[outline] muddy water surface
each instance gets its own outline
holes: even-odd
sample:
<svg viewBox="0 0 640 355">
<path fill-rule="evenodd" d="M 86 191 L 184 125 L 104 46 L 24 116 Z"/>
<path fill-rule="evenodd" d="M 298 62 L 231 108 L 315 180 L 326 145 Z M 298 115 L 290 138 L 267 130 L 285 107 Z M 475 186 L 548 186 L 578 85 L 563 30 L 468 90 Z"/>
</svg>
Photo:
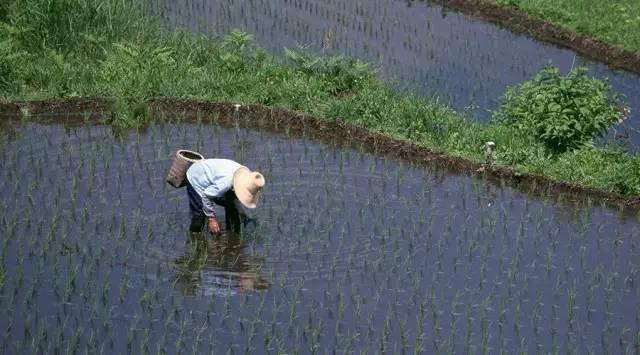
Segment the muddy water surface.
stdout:
<svg viewBox="0 0 640 355">
<path fill-rule="evenodd" d="M 0 130 L 0 185 L 1 232 L 0 325 L 0 352 L 18 354 L 92 349 L 111 353 L 138 352 L 265 352 L 420 351 L 428 353 L 508 352 L 632 352 L 640 326 L 640 289 L 637 282 L 640 259 L 640 224 L 635 213 L 621 214 L 612 209 L 531 197 L 519 191 L 475 179 L 308 140 L 252 130 L 210 125 L 163 123 L 138 131 L 114 132 L 107 126 L 74 126 L 53 122 L 6 123 Z M 193 240 L 186 238 L 189 219 L 186 190 L 172 188 L 163 180 L 177 148 L 192 148 L 207 157 L 233 158 L 265 174 L 267 184 L 260 206 L 253 214 L 258 223 L 247 225 L 242 236 L 229 234 Z"/>
</svg>

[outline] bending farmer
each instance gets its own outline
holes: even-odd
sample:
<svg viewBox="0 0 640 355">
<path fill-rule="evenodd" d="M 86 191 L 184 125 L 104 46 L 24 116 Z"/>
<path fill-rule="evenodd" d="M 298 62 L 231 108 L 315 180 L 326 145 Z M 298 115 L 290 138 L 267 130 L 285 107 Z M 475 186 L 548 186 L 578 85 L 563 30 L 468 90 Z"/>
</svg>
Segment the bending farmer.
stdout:
<svg viewBox="0 0 640 355">
<path fill-rule="evenodd" d="M 225 225 L 227 229 L 236 232 L 240 232 L 240 225 L 245 216 L 242 211 L 243 207 L 255 209 L 259 193 L 266 182 L 261 173 L 252 171 L 238 163 L 227 159 L 205 159 L 194 163 L 186 172 L 187 181 L 186 185 L 192 219 L 191 218 L 190 232 L 201 232 L 206 218 L 208 229 L 215 234 L 219 233 L 221 229 L 219 221 L 214 210 L 214 204 L 223 206 L 225 211 Z"/>
</svg>

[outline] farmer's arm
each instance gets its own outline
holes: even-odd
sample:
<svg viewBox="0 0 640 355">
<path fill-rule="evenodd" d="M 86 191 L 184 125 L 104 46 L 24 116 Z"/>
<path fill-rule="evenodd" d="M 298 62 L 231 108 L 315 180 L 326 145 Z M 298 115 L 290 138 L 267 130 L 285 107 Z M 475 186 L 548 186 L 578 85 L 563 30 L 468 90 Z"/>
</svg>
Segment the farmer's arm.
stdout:
<svg viewBox="0 0 640 355">
<path fill-rule="evenodd" d="M 204 190 L 202 197 L 203 209 L 204 214 L 207 216 L 207 221 L 208 227 L 211 232 L 216 234 L 220 232 L 220 226 L 214 209 L 215 203 L 213 199 L 217 197 L 220 197 L 223 192 L 220 189 L 216 184 L 212 184 Z"/>
</svg>

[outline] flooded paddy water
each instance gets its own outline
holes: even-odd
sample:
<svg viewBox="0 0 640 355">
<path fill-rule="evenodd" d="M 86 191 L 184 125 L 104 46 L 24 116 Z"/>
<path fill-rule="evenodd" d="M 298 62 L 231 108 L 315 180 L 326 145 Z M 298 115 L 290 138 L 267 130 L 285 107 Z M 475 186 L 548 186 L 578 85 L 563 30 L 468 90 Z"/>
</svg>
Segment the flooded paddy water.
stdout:
<svg viewBox="0 0 640 355">
<path fill-rule="evenodd" d="M 162 121 L 137 131 L 114 132 L 108 125 L 62 123 L 57 116 L 18 122 L 3 120 L 1 130 L 0 249 L 0 353 L 96 351 L 103 353 L 203 353 L 323 353 L 336 352 L 513 353 L 520 351 L 535 353 L 637 353 L 640 346 L 640 289 L 637 282 L 640 263 L 640 222 L 635 211 L 622 212 L 592 203 L 575 203 L 528 195 L 522 191 L 442 169 L 428 168 L 306 138 L 236 127 Z M 242 236 L 228 234 L 188 242 L 188 204 L 185 190 L 171 188 L 164 180 L 174 150 L 192 148 L 206 156 L 232 158 L 264 173 L 267 183 L 259 208 L 254 212 L 257 223 L 246 226 Z"/>
<path fill-rule="evenodd" d="M 566 73 L 572 66 L 588 66 L 592 75 L 609 79 L 612 86 L 630 104 L 632 111 L 630 119 L 610 132 L 608 139 L 618 136 L 618 141 L 636 152 L 640 143 L 640 76 L 623 71 L 611 70 L 607 66 L 584 58 L 572 51 L 516 34 L 491 24 L 428 2 L 388 0 L 363 1 L 315 0 L 293 0 L 217 1 L 192 0 L 179 2 L 161 0 L 148 0 L 149 8 L 171 27 L 183 27 L 213 35 L 225 35 L 236 27 L 255 35 L 257 42 L 276 54 L 281 54 L 283 47 L 294 48 L 300 44 L 317 53 L 346 54 L 360 58 L 380 69 L 382 75 L 398 87 L 427 95 L 435 95 L 458 110 L 468 112 L 470 119 L 487 120 L 490 116 L 489 110 L 496 108 L 500 97 L 508 87 L 529 79 L 547 64 L 553 64 Z"/>
</svg>

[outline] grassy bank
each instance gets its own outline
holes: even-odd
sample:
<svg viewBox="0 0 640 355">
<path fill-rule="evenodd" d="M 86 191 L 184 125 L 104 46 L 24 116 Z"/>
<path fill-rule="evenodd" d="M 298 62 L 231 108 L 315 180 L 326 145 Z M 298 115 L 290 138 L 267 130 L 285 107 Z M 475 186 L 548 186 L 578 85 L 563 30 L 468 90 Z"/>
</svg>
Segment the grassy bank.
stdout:
<svg viewBox="0 0 640 355">
<path fill-rule="evenodd" d="M 319 58 L 290 50 L 281 57 L 272 57 L 251 41 L 251 35 L 235 31 L 219 41 L 180 32 L 163 32 L 159 25 L 146 17 L 136 3 L 120 0 L 27 0 L 5 3 L 0 10 L 0 99 L 6 101 L 85 96 L 106 96 L 120 98 L 122 112 L 145 98 L 159 96 L 253 103 L 286 108 L 330 119 L 341 120 L 374 130 L 389 136 L 413 141 L 422 145 L 479 161 L 484 160 L 483 146 L 486 141 L 495 141 L 498 146 L 494 163 L 510 166 L 523 173 L 541 174 L 554 179 L 627 194 L 640 194 L 640 157 L 627 155 L 619 149 L 588 146 L 551 155 L 545 146 L 518 128 L 501 123 L 478 124 L 469 122 L 461 115 L 431 99 L 419 98 L 407 93 L 396 93 L 382 82 L 361 62 L 347 58 Z M 139 123 L 140 115 L 116 115 L 113 124 L 132 125 Z"/>
<path fill-rule="evenodd" d="M 640 52 L 640 2 L 635 0 L 598 1 L 585 0 L 488 0 L 493 3 L 517 8 L 537 17 L 568 28 L 580 33 L 584 34 L 635 52 Z"/>
</svg>

